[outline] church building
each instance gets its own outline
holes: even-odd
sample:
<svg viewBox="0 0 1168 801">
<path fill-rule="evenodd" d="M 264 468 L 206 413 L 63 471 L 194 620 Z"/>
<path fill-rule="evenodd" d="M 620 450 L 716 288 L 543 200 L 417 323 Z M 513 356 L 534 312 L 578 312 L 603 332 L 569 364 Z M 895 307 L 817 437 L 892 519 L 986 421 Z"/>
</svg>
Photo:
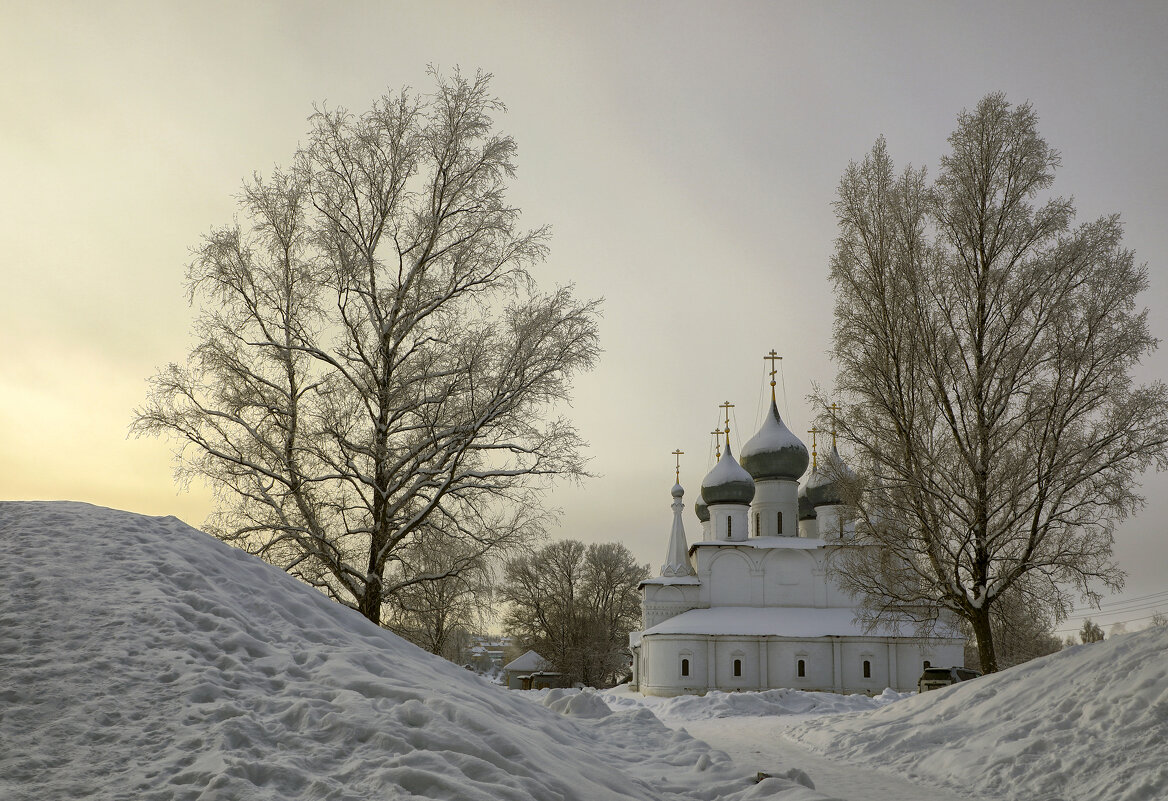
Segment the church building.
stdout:
<svg viewBox="0 0 1168 801">
<path fill-rule="evenodd" d="M 694 506 L 702 527 L 700 540 L 688 546 L 683 520 L 683 488 L 676 482 L 672 489 L 673 520 L 665 563 L 658 576 L 642 582 L 642 631 L 630 634 L 633 657 L 632 689 L 658 696 L 777 688 L 875 694 L 887 688 L 914 690 L 924 667 L 963 664 L 963 640 L 958 637 L 924 640 L 915 637 L 908 621 L 897 630 L 866 633 L 856 619 L 855 602 L 832 581 L 828 569 L 834 559 L 857 545 L 851 541 L 853 525 L 844 521 L 842 503 L 830 475 L 847 474 L 834 443 L 827 458 L 835 462 L 835 469 L 820 471 L 801 440 L 783 423 L 775 402 L 773 372 L 771 406 L 759 431 L 742 448 L 740 465 L 731 451 L 727 419 L 725 451 L 701 484 L 701 500 Z"/>
</svg>

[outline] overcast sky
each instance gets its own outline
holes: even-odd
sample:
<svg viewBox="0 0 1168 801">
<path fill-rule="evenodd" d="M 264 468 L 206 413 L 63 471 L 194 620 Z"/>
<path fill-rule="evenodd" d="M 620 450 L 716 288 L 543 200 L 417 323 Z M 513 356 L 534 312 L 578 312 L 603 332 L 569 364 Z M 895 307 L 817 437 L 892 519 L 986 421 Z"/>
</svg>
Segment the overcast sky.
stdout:
<svg viewBox="0 0 1168 801">
<path fill-rule="evenodd" d="M 725 399 L 735 404 L 735 446 L 757 430 L 768 388 L 764 354 L 774 347 L 784 358 L 780 405 L 792 429 L 802 436 L 812 416 L 804 400 L 814 381 L 830 386 L 832 200 L 841 172 L 883 133 L 896 163 L 936 166 L 959 112 L 993 90 L 1035 105 L 1042 134 L 1064 157 L 1054 190 L 1076 198 L 1080 221 L 1119 211 L 1126 224 L 1126 242 L 1149 267 L 1151 326 L 1158 338 L 1168 336 L 1168 49 L 1168 4 L 1162 2 L 846 3 L 807 2 L 467 3 L 41 3 L 0 1 L 0 498 L 76 499 L 200 523 L 211 506 L 205 487 L 176 491 L 167 441 L 126 439 L 131 413 L 155 370 L 186 355 L 191 316 L 181 284 L 190 249 L 209 228 L 230 222 L 243 178 L 290 161 L 315 101 L 362 111 L 387 88 L 427 88 L 426 65 L 493 72 L 493 89 L 510 107 L 499 126 L 519 141 L 519 175 L 511 193 L 529 225 L 553 226 L 552 255 L 536 275 L 545 287 L 573 282 L 583 297 L 605 297 L 601 364 L 577 383 L 572 414 L 591 446 L 593 481 L 555 491 L 550 502 L 564 511 L 557 537 L 623 541 L 656 572 L 666 553 L 674 448 L 682 448 L 682 480 L 690 506 L 713 459 L 710 433 Z M 1119 529 L 1115 554 L 1130 577 L 1123 599 L 1168 590 L 1168 475 L 1152 474 L 1144 482 L 1149 506 Z M 1142 381 L 1168 375 L 1168 352 L 1160 350 L 1140 369 Z M 1105 625 L 1155 610 L 1099 618 Z M 687 512 L 691 543 L 700 528 Z"/>
</svg>

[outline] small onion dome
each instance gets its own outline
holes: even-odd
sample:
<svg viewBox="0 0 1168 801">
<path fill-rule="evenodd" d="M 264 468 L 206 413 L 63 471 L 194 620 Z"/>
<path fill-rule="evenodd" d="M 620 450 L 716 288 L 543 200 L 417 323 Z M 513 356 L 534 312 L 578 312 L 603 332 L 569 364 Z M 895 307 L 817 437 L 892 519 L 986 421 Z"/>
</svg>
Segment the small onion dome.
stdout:
<svg viewBox="0 0 1168 801">
<path fill-rule="evenodd" d="M 671 494 L 673 498 L 682 498 L 684 494 L 684 491 L 682 487 L 679 483 L 675 483 L 671 490 Z"/>
<path fill-rule="evenodd" d="M 843 461 L 834 445 L 831 452 L 826 458 L 827 468 L 824 472 L 813 471 L 806 485 L 806 495 L 813 508 L 826 505 L 837 505 L 843 503 L 834 477 L 854 478 L 855 474 Z"/>
<path fill-rule="evenodd" d="M 703 501 L 708 505 L 727 504 L 749 505 L 755 495 L 755 485 L 750 473 L 743 469 L 734 458 L 729 445 L 727 444 L 726 452 L 702 482 L 701 493 Z"/>
<path fill-rule="evenodd" d="M 804 444 L 782 421 L 773 398 L 770 411 L 765 417 L 761 428 L 742 448 L 742 465 L 756 481 L 780 479 L 798 480 L 806 471 L 809 460 L 809 454 Z"/>
<path fill-rule="evenodd" d="M 695 512 L 699 520 L 703 523 L 710 521 L 710 515 L 707 504 L 702 500 L 700 499 L 695 503 L 694 508 Z"/>
<path fill-rule="evenodd" d="M 816 518 L 816 513 L 807 495 L 807 486 L 806 484 L 798 490 L 798 520 L 811 520 Z M 813 471 L 812 476 L 818 475 L 817 471 Z M 810 476 L 808 481 L 810 482 Z"/>
</svg>

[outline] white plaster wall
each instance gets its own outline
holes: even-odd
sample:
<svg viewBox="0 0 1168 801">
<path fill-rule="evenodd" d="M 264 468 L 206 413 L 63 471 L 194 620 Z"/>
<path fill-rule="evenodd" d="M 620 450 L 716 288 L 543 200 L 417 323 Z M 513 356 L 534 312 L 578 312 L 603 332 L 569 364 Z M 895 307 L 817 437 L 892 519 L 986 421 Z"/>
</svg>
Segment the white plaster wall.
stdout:
<svg viewBox="0 0 1168 801">
<path fill-rule="evenodd" d="M 764 578 L 763 605 L 768 606 L 800 606 L 811 607 L 816 606 L 813 576 L 816 566 L 815 557 L 805 550 L 771 549 L 766 552 L 763 562 Z"/>
<path fill-rule="evenodd" d="M 711 519 L 712 539 L 719 540 L 741 541 L 748 539 L 750 532 L 748 518 L 749 506 L 733 504 L 717 504 L 709 506 Z"/>
<path fill-rule="evenodd" d="M 830 641 L 808 640 L 771 640 L 768 644 L 768 687 L 783 687 L 808 690 L 832 690 L 833 683 L 832 645 Z M 797 677 L 797 660 L 801 658 L 806 660 L 807 674 L 804 678 Z"/>
<path fill-rule="evenodd" d="M 743 606 L 751 604 L 751 563 L 747 557 L 734 549 L 718 549 L 710 563 L 708 580 L 704 580 L 709 586 L 709 602 L 711 606 Z"/>
<path fill-rule="evenodd" d="M 664 635 L 655 635 L 643 639 L 641 647 L 641 680 L 639 686 L 641 692 L 646 695 L 669 696 L 684 694 L 703 694 L 707 688 L 708 664 L 708 638 Z M 683 653 L 690 661 L 690 675 L 686 677 L 681 676 L 680 669 Z"/>
<path fill-rule="evenodd" d="M 722 690 L 746 689 L 753 690 L 760 688 L 758 637 L 726 638 L 718 637 L 715 643 L 716 688 Z M 742 675 L 738 677 L 733 676 L 733 663 L 735 659 L 741 659 Z"/>
<path fill-rule="evenodd" d="M 789 480 L 772 480 L 756 482 L 756 492 L 751 505 L 751 523 L 753 536 L 798 536 L 798 513 L 797 482 Z M 778 515 L 782 512 L 782 532 L 778 530 Z"/>
<path fill-rule="evenodd" d="M 877 640 L 849 640 L 842 643 L 841 648 L 844 688 L 845 692 L 864 692 L 870 694 L 877 694 L 887 687 L 892 686 L 888 673 L 888 643 Z M 866 679 L 863 675 L 863 660 L 869 660 L 871 668 L 871 677 Z"/>
</svg>

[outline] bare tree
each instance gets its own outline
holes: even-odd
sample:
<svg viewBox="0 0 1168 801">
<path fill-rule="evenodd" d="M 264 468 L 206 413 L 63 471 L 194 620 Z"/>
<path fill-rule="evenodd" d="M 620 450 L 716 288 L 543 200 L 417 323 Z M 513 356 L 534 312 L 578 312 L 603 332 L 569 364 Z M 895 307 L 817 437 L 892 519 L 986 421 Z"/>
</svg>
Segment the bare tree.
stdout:
<svg viewBox="0 0 1168 801">
<path fill-rule="evenodd" d="M 198 248 L 187 278 L 191 301 L 198 306 L 194 348 L 184 365 L 172 364 L 155 376 L 147 402 L 135 412 L 134 433 L 175 437 L 180 478 L 206 480 L 216 491 L 217 509 L 208 526 L 216 535 L 264 557 L 380 623 L 382 607 L 417 586 L 478 570 L 483 559 L 531 542 L 547 523 L 540 493 L 555 476 L 583 476 L 582 440 L 554 408 L 569 397 L 571 378 L 597 358 L 597 302 L 577 302 L 568 288 L 540 294 L 528 270 L 546 257 L 546 229 L 523 230 L 504 190 L 514 174 L 515 141 L 493 131 L 492 116 L 504 107 L 489 91 L 490 76 L 436 75 L 433 94 L 386 94 L 365 114 L 318 108 L 291 168 L 244 184 L 239 222 L 212 231 Z M 436 565 L 421 551 L 429 548 L 447 558 Z"/>
<path fill-rule="evenodd" d="M 1088 618 L 1084 622 L 1079 632 L 1079 636 L 1083 644 L 1098 642 L 1103 641 L 1105 637 L 1102 627 Z"/>
<path fill-rule="evenodd" d="M 967 621 L 976 639 L 983 672 L 999 668 L 993 634 L 994 606 L 1013 589 L 1030 608 L 1058 620 L 1068 613 L 1074 592 L 1097 602 L 1096 583 L 1117 589 L 1123 576 L 1110 559 L 1115 523 L 1141 506 L 1136 479 L 1149 466 L 1165 467 L 1168 436 L 1168 395 L 1163 384 L 1133 385 L 1131 369 L 1156 346 L 1136 297 L 1147 287 L 1147 272 L 1121 244 L 1122 227 L 1116 215 L 1073 227 L 1074 207 L 1066 198 L 1039 199 L 1051 185 L 1061 157 L 1037 134 L 1035 113 L 1027 103 L 1013 108 L 1001 94 L 991 94 L 960 116 L 935 183 L 911 167 L 896 175 L 882 138 L 864 160 L 847 167 L 835 206 L 840 227 L 831 272 L 836 294 L 833 352 L 838 367 L 836 391 L 846 407 L 838 426 L 859 461 L 861 479 L 843 482 L 860 543 L 872 544 L 839 563 L 841 583 L 864 600 L 863 614 L 871 624 L 893 616 L 914 618 L 926 632 L 947 613 Z"/>
<path fill-rule="evenodd" d="M 422 648 L 452 661 L 461 661 L 469 634 L 486 630 L 490 613 L 494 576 L 491 560 L 482 554 L 466 560 L 466 551 L 478 551 L 473 543 L 450 537 L 432 538 L 423 535 L 410 545 L 410 553 L 402 555 L 400 572 L 409 575 L 426 575 L 439 577 L 404 587 L 395 594 L 392 604 L 386 606 L 382 622 L 385 627 Z"/>
<path fill-rule="evenodd" d="M 626 547 L 618 543 L 584 545 L 575 539 L 554 542 L 534 552 L 507 561 L 498 596 L 510 604 L 505 620 L 507 631 L 549 661 L 559 671 L 590 686 L 606 686 L 618 680 L 627 671 L 627 637 L 640 623 L 639 583 L 648 577 L 648 565 L 638 565 Z"/>
</svg>

